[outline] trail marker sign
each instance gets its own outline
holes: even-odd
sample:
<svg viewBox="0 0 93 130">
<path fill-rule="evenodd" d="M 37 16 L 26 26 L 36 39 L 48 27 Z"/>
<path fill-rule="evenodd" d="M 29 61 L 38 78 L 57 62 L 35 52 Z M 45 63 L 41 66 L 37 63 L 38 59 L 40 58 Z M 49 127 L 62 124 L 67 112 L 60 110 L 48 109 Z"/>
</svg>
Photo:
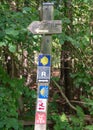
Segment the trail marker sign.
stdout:
<svg viewBox="0 0 93 130">
<path fill-rule="evenodd" d="M 48 54 L 40 54 L 38 58 L 38 66 L 46 67 L 50 67 L 51 65 L 51 56 Z"/>
<path fill-rule="evenodd" d="M 62 26 L 61 20 L 50 20 L 52 21 L 46 20 L 42 20 L 44 21 L 35 21 L 30 24 L 28 28 L 28 30 L 32 32 L 34 34 L 57 34 L 61 33 L 62 29 L 62 28 L 61 24 Z"/>
<path fill-rule="evenodd" d="M 49 82 L 50 78 L 50 67 L 38 67 L 37 70 L 37 80 L 48 80 Z"/>
<path fill-rule="evenodd" d="M 36 112 L 36 117 L 35 124 L 46 124 L 46 113 L 45 112 L 41 113 L 43 112 Z M 37 130 L 38 130 L 38 129 L 37 128 Z"/>
<path fill-rule="evenodd" d="M 37 100 L 37 107 L 36 111 L 41 112 L 46 112 L 46 109 L 47 99 L 43 99 L 39 98 Z"/>
</svg>

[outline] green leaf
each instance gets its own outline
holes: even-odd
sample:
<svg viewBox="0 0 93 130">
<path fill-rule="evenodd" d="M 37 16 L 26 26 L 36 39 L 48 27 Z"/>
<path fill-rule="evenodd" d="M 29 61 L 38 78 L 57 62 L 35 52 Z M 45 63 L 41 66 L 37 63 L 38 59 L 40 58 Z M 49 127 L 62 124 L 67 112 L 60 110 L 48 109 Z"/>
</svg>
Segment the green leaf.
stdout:
<svg viewBox="0 0 93 130">
<path fill-rule="evenodd" d="M 83 119 L 84 117 L 84 113 L 82 108 L 78 106 L 76 107 L 77 109 L 77 115 Z"/>
<path fill-rule="evenodd" d="M 9 44 L 9 51 L 13 53 L 16 52 L 16 45 L 12 44 Z"/>
<path fill-rule="evenodd" d="M 5 46 L 6 46 L 6 43 L 4 42 L 0 42 L 0 47 Z"/>
<path fill-rule="evenodd" d="M 64 44 L 64 42 L 66 39 L 66 34 L 62 32 L 62 33 L 58 35 L 59 42 L 60 44 Z"/>
<path fill-rule="evenodd" d="M 6 124 L 7 128 L 15 128 L 13 129 L 18 130 L 18 120 L 14 118 L 9 118 L 6 120 Z"/>
<path fill-rule="evenodd" d="M 89 125 L 85 127 L 85 130 L 93 130 L 93 125 Z"/>
<path fill-rule="evenodd" d="M 17 30 L 12 29 L 14 28 L 8 28 L 10 29 L 6 29 L 5 31 L 7 35 L 11 35 L 15 37 L 19 34 L 19 31 Z"/>
<path fill-rule="evenodd" d="M 3 128 L 5 124 L 5 122 L 0 120 L 0 128 Z"/>
<path fill-rule="evenodd" d="M 66 17 L 62 19 L 62 23 L 66 23 L 69 24 L 71 22 L 69 18 Z"/>
<path fill-rule="evenodd" d="M 66 116 L 64 112 L 60 118 L 62 122 L 68 121 L 67 117 Z"/>
<path fill-rule="evenodd" d="M 85 3 L 88 3 L 88 0 L 84 0 Z"/>
<path fill-rule="evenodd" d="M 31 8 L 29 7 L 24 7 L 23 9 L 23 13 L 27 13 L 31 11 Z"/>
</svg>

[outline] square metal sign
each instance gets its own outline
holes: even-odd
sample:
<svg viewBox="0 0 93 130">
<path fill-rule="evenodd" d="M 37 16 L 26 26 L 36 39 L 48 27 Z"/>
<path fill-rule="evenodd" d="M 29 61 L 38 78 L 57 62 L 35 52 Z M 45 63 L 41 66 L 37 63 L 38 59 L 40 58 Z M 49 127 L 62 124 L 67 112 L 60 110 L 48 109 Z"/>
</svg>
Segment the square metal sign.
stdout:
<svg viewBox="0 0 93 130">
<path fill-rule="evenodd" d="M 50 80 L 50 67 L 39 67 L 38 65 L 37 72 L 37 80 Z"/>
<path fill-rule="evenodd" d="M 43 68 L 43 66 L 50 67 L 51 65 L 51 56 L 48 54 L 40 54 L 38 58 L 38 66 L 42 66 Z"/>
<path fill-rule="evenodd" d="M 44 86 L 43 83 L 40 87 L 39 85 L 38 96 L 38 98 L 43 99 L 48 99 L 48 95 L 49 87 L 48 86 Z"/>
</svg>

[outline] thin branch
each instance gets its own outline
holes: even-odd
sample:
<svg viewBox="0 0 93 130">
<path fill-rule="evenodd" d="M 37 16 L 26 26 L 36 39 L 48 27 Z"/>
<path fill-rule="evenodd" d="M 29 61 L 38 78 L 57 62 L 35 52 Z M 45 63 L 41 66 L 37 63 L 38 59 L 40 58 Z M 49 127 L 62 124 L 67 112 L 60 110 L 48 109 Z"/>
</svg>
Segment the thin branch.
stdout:
<svg viewBox="0 0 93 130">
<path fill-rule="evenodd" d="M 88 102 L 78 101 L 71 100 L 70 102 L 75 103 L 86 105 L 92 105 L 93 107 L 93 103 Z"/>
<path fill-rule="evenodd" d="M 66 101 L 70 107 L 76 111 L 77 109 L 73 106 L 65 95 L 62 91 L 61 88 L 56 81 L 52 79 L 52 80 L 56 86 L 59 90 L 62 96 Z"/>
</svg>

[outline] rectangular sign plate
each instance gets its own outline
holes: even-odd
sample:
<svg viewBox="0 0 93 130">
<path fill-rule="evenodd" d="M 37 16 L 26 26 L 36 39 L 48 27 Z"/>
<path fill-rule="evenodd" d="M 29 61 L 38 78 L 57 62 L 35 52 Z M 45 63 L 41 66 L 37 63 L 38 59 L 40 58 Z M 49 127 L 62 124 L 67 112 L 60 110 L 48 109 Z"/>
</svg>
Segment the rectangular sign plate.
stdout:
<svg viewBox="0 0 93 130">
<path fill-rule="evenodd" d="M 37 107 L 36 111 L 41 112 L 46 112 L 47 103 L 47 99 L 39 99 L 38 97 L 37 102 Z"/>
<path fill-rule="evenodd" d="M 35 124 L 46 124 L 46 113 L 40 112 L 36 112 L 36 113 L 35 117 L 36 115 L 35 120 Z"/>
<path fill-rule="evenodd" d="M 38 65 L 37 72 L 37 80 L 50 80 L 50 67 L 39 67 Z"/>
<path fill-rule="evenodd" d="M 28 30 L 32 32 L 34 34 L 58 34 L 62 32 L 62 24 L 61 20 L 49 20 L 51 21 L 47 20 L 42 20 L 44 21 L 35 21 L 31 23 L 28 27 Z"/>
<path fill-rule="evenodd" d="M 51 65 L 51 56 L 48 54 L 40 54 L 38 58 L 38 66 L 43 66 L 50 67 Z"/>
<path fill-rule="evenodd" d="M 48 91 L 49 87 L 48 86 L 44 86 L 43 83 L 40 87 L 39 85 L 38 92 L 38 98 L 44 99 L 48 99 L 48 93 L 49 89 Z"/>
</svg>

